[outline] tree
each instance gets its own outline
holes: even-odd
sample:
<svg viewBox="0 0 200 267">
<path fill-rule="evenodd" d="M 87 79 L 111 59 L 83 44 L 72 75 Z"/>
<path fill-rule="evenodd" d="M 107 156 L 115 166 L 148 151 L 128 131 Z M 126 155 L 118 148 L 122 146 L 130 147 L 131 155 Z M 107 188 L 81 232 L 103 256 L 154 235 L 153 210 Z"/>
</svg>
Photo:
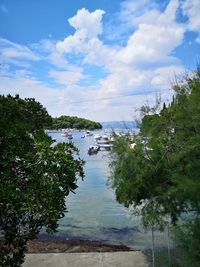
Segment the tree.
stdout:
<svg viewBox="0 0 200 267">
<path fill-rule="evenodd" d="M 130 137 L 125 138 L 121 137 L 115 142 L 113 149 L 113 157 L 111 165 L 112 171 L 110 182 L 115 191 L 117 200 L 122 203 L 127 207 L 139 208 L 142 216 L 143 223 L 145 227 L 156 225 L 162 229 L 166 223 L 170 222 L 175 226 L 183 214 L 187 214 L 190 221 L 190 233 L 192 237 L 199 225 L 200 219 L 200 118 L 200 69 L 191 75 L 186 75 L 182 81 L 174 85 L 174 89 L 175 95 L 172 102 L 168 107 L 164 106 L 160 112 L 146 114 L 141 121 L 139 134 L 134 137 L 136 145 L 133 150 L 129 148 Z M 195 241 L 196 246 L 194 250 L 200 263 L 200 238 Z M 146 111 L 151 112 L 150 108 L 144 109 L 143 107 L 142 112 Z"/>
<path fill-rule="evenodd" d="M 21 100 L 18 96 L 14 97 L 8 96 L 0 96 L 0 171 L 0 266 L 21 266 L 24 259 L 24 255 L 27 241 L 36 237 L 42 227 L 45 227 L 47 232 L 51 233 L 56 231 L 58 224 L 58 219 L 64 216 L 64 212 L 66 211 L 65 198 L 69 193 L 77 188 L 76 184 L 78 176 L 83 177 L 83 161 L 74 156 L 78 151 L 72 144 L 60 143 L 56 145 L 52 145 L 52 140 L 44 131 L 44 126 L 51 124 L 51 118 L 41 104 L 32 99 Z"/>
<path fill-rule="evenodd" d="M 87 129 L 91 130 L 100 129 L 102 128 L 102 125 L 100 123 L 88 120 L 83 118 L 79 118 L 75 116 L 61 116 L 57 118 L 53 118 L 53 128 L 59 129 L 60 128 L 70 128 L 83 129 Z"/>
</svg>

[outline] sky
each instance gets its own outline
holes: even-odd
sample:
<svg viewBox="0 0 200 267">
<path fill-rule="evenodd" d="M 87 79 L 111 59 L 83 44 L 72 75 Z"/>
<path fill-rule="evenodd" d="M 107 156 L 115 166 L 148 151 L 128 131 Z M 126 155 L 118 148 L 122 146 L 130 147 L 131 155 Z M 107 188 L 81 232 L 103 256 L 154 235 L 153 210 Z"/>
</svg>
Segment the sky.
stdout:
<svg viewBox="0 0 200 267">
<path fill-rule="evenodd" d="M 181 77 L 185 72 L 195 69 L 200 59 L 200 0 L 71 0 L 0 0 L 0 94 L 19 94 L 21 98 L 33 97 L 44 105 L 49 113 L 54 117 L 65 115 L 82 117 L 97 121 L 132 120 L 140 107 L 145 104 L 153 105 L 158 95 L 165 102 L 169 103 L 173 94 L 171 86 L 175 78 Z"/>
</svg>

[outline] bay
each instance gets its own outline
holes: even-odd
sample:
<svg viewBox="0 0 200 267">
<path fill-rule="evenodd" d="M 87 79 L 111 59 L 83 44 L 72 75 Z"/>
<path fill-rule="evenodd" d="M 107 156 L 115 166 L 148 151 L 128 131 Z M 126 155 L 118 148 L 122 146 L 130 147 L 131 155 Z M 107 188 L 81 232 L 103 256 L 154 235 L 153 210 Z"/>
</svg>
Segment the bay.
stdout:
<svg viewBox="0 0 200 267">
<path fill-rule="evenodd" d="M 59 222 L 58 232 L 57 235 L 65 239 L 97 240 L 113 244 L 124 244 L 137 249 L 146 249 L 151 248 L 151 232 L 145 232 L 141 226 L 140 217 L 132 215 L 129 210 L 125 208 L 116 201 L 114 192 L 107 184 L 109 173 L 109 151 L 99 151 L 98 154 L 88 155 L 87 151 L 89 147 L 94 144 L 94 135 L 81 138 L 83 136 L 83 132 L 73 131 L 73 143 L 78 147 L 81 159 L 85 161 L 84 171 L 85 175 L 84 180 L 78 179 L 78 187 L 75 194 L 71 193 L 66 199 L 67 211 L 64 216 Z M 66 137 L 62 137 L 60 133 L 48 133 L 52 138 L 56 139 L 56 142 L 69 142 Z M 164 241 L 161 233 L 156 233 L 157 245 L 161 246 Z M 94 131 L 93 134 L 103 134 L 103 131 Z"/>
</svg>

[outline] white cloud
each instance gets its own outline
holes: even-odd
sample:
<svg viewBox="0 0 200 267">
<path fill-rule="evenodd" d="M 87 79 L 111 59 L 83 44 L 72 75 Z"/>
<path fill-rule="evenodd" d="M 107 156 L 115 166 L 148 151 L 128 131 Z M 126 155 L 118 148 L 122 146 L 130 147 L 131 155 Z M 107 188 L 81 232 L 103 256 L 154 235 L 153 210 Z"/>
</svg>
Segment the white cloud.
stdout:
<svg viewBox="0 0 200 267">
<path fill-rule="evenodd" d="M 113 60 L 115 52 L 113 48 L 111 49 L 107 46 L 101 41 L 100 41 L 98 37 L 102 32 L 102 17 L 105 12 L 102 10 L 97 10 L 91 13 L 84 8 L 79 10 L 76 15 L 68 20 L 71 26 L 75 28 L 75 33 L 67 37 L 62 41 L 58 42 L 56 46 L 57 48 L 57 53 L 62 54 L 79 53 L 84 55 L 83 63 L 87 63 L 92 64 L 104 66 L 107 68 L 107 65 L 111 64 Z"/>
<path fill-rule="evenodd" d="M 84 33 L 88 38 L 92 38 L 97 36 L 98 35 L 102 34 L 102 23 L 101 25 L 102 16 L 105 12 L 102 10 L 98 9 L 93 12 L 90 13 L 87 9 L 83 8 L 84 9 L 78 10 L 77 15 L 76 15 L 68 20 L 70 25 L 76 29 L 76 31 L 80 31 Z"/>
<path fill-rule="evenodd" d="M 92 65 L 96 65 L 103 66 L 106 70 L 110 70 L 112 66 L 113 67 L 116 66 L 117 62 L 116 63 L 117 50 L 104 44 L 102 41 L 97 38 L 93 38 L 87 42 L 88 43 L 84 45 L 82 52 L 83 53 L 85 57 L 83 61 L 85 63 L 91 64 Z"/>
<path fill-rule="evenodd" d="M 112 74 L 101 80 L 95 85 L 85 87 L 74 84 L 80 77 L 75 77 L 70 86 L 66 73 L 58 72 L 51 73 L 54 79 L 58 79 L 58 82 L 63 84 L 63 86 L 59 88 L 52 88 L 43 82 L 32 77 L 31 73 L 23 69 L 19 70 L 13 75 L 9 74 L 9 75 L 4 74 L 1 78 L 1 88 L 5 88 L 3 92 L 0 88 L 0 93 L 9 94 L 13 95 L 18 94 L 22 97 L 34 97 L 46 107 L 51 115 L 55 116 L 59 116 L 63 114 L 80 116 L 100 121 L 107 120 L 131 120 L 135 109 L 139 107 L 146 102 L 153 103 L 155 100 L 155 89 L 162 89 L 163 101 L 169 98 L 168 86 L 164 88 L 163 84 L 167 85 L 168 80 L 170 77 L 169 72 L 173 73 L 178 71 L 178 68 L 171 66 L 168 70 L 166 67 L 160 68 L 153 71 L 131 71 L 131 68 L 126 70 L 126 73 L 122 73 L 122 75 Z M 127 97 L 117 97 L 120 95 L 127 95 Z M 152 81 L 152 88 L 149 87 Z M 157 81 L 161 78 L 161 82 Z M 135 91 L 137 87 L 139 91 Z M 109 99 L 109 97 L 113 98 L 115 99 Z"/>
<path fill-rule="evenodd" d="M 138 88 L 145 84 L 145 80 L 147 82 L 148 72 L 135 70 L 129 67 L 122 66 L 122 67 L 117 70 L 114 71 L 105 78 L 100 80 L 99 86 L 98 97 L 114 97 L 120 95 L 124 95 L 132 93 Z"/>
<path fill-rule="evenodd" d="M 130 37 L 126 47 L 119 52 L 119 57 L 124 63 L 128 63 L 132 64 L 150 62 L 148 63 L 168 61 L 171 53 L 178 45 L 180 45 L 183 39 L 183 34 L 184 32 L 181 27 L 177 27 L 174 25 L 169 26 L 171 27 L 167 27 L 160 25 L 161 26 L 156 25 L 140 24 L 138 30 Z"/>
<path fill-rule="evenodd" d="M 169 86 L 169 84 L 173 83 L 174 78 L 179 76 L 183 74 L 185 70 L 185 68 L 179 65 L 168 65 L 170 66 L 161 67 L 154 70 L 153 76 L 151 80 L 151 84 L 154 86 L 159 87 L 157 88 L 168 90 Z"/>
<path fill-rule="evenodd" d="M 42 54 L 41 59 L 45 61 L 47 61 L 55 67 L 59 69 L 65 69 L 69 68 L 69 63 L 65 56 L 56 49 L 56 41 L 51 39 L 41 39 L 40 42 L 32 44 L 31 45 L 30 47 L 39 54 Z"/>
<path fill-rule="evenodd" d="M 121 4 L 121 9 L 119 14 L 119 18 L 123 25 L 124 28 L 125 26 L 130 29 L 132 26 L 132 29 L 136 27 L 141 23 L 151 23 L 157 19 L 160 14 L 159 10 L 157 10 L 157 9 L 154 2 L 150 0 L 142 0 L 138 1 L 126 0 L 128 1 L 123 1 Z"/>
<path fill-rule="evenodd" d="M 71 85 L 75 84 L 80 81 L 80 80 L 84 78 L 84 76 L 82 72 L 82 70 L 77 68 L 77 70 L 65 71 L 50 71 L 49 74 L 50 77 L 55 79 L 56 82 L 62 85 L 68 86 Z"/>
<path fill-rule="evenodd" d="M 122 49 L 119 53 L 119 57 L 123 62 L 127 62 L 131 64 L 153 62 L 159 62 L 161 65 L 161 62 L 170 62 L 174 60 L 171 55 L 172 51 L 178 46 L 182 43 L 184 35 L 184 27 L 175 21 L 176 15 L 176 11 L 178 7 L 178 1 L 172 0 L 171 1 L 166 8 L 165 12 L 161 13 L 160 11 L 156 10 L 152 10 L 153 13 L 145 13 L 138 17 L 138 27 L 136 31 L 131 35 L 129 39 L 126 47 Z M 152 16 L 152 14 L 155 14 L 156 18 Z"/>
<path fill-rule="evenodd" d="M 16 77 L 20 77 L 31 78 L 32 74 L 31 72 L 25 69 L 18 69 L 20 70 L 16 70 Z"/>
<path fill-rule="evenodd" d="M 56 46 L 57 50 L 52 50 L 51 57 L 55 54 L 58 59 L 63 59 L 63 55 L 69 55 L 79 53 L 83 56 L 82 64 L 98 65 L 104 68 L 108 72 L 107 76 L 98 80 L 94 86 L 86 90 L 82 87 L 76 87 L 78 94 L 76 98 L 85 100 L 89 99 L 109 99 L 101 101 L 101 107 L 98 107 L 99 114 L 107 110 L 111 116 L 117 116 L 113 113 L 117 108 L 112 106 L 112 103 L 116 101 L 108 98 L 116 97 L 120 95 L 130 95 L 129 102 L 133 101 L 133 106 L 142 104 L 142 100 L 149 98 L 152 102 L 155 97 L 155 91 L 163 90 L 164 94 L 164 98 L 167 98 L 166 88 L 170 83 L 167 74 L 181 69 L 180 63 L 172 54 L 173 50 L 182 43 L 184 35 L 184 27 L 176 22 L 176 12 L 179 5 L 178 0 L 171 0 L 163 13 L 157 9 L 155 5 L 151 5 L 150 14 L 148 9 L 145 5 L 146 1 L 141 2 L 144 8 L 143 12 L 138 14 L 136 19 L 132 23 L 136 29 L 130 36 L 125 47 L 115 46 L 115 47 L 106 45 L 103 41 L 98 38 L 98 35 L 102 33 L 102 16 L 104 12 L 100 10 L 91 13 L 85 9 L 80 10 L 73 18 L 69 19 L 70 25 L 74 27 L 75 31 L 73 35 L 67 36 L 62 42 L 58 42 Z M 73 86 L 83 78 L 83 71 L 70 71 L 66 65 L 66 71 L 50 71 L 49 75 L 61 84 L 70 90 L 69 87 Z M 82 107 L 86 113 L 97 110 L 96 102 L 87 104 L 87 102 L 79 105 L 79 109 Z M 138 4 L 129 2 L 134 9 L 137 14 Z M 123 107 L 127 106 L 122 98 L 120 100 Z M 131 13 L 128 19 L 131 19 Z M 146 65 L 146 69 L 142 67 Z"/>
<path fill-rule="evenodd" d="M 6 39 L 2 38 L 0 38 L 0 53 L 1 59 L 8 61 L 11 60 L 23 60 L 36 61 L 40 59 L 40 57 L 32 52 L 33 51 L 26 46 L 17 44 L 10 41 Z"/>
<path fill-rule="evenodd" d="M 186 0 L 184 1 L 183 2 L 182 7 L 184 15 L 186 15 L 187 16 L 189 21 L 188 22 L 188 30 L 193 31 L 198 33 L 198 37 L 197 37 L 196 41 L 200 43 L 200 1 L 198 0 Z"/>
<path fill-rule="evenodd" d="M 90 13 L 87 9 L 83 8 L 83 9 L 79 10 L 76 15 L 68 20 L 70 25 L 76 30 L 75 34 L 69 36 L 64 39 L 64 41 L 60 42 L 57 43 L 57 47 L 58 51 L 67 53 L 75 50 L 77 52 L 81 51 L 83 48 L 84 41 L 91 39 L 96 37 L 102 33 L 102 26 L 101 22 L 103 14 L 106 13 L 102 10 L 99 10 L 99 9 L 95 11 Z"/>
<path fill-rule="evenodd" d="M 69 64 L 69 63 L 61 54 L 56 51 L 53 51 L 53 52 L 49 54 L 48 58 L 49 62 L 55 66 L 60 69 L 64 69 L 68 68 Z"/>
<path fill-rule="evenodd" d="M 38 43 L 28 47 L 15 44 L 4 39 L 0 39 L 2 57 L 8 62 L 20 65 L 27 64 L 31 61 L 41 60 L 46 63 L 51 63 L 51 68 L 45 68 L 47 77 L 58 83 L 57 88 L 53 88 L 45 83 L 33 77 L 33 75 L 21 68 L 13 75 L 3 75 L 3 85 L 7 88 L 5 92 L 18 93 L 23 97 L 34 97 L 48 107 L 49 112 L 55 116 L 66 114 L 82 116 L 97 120 L 130 119 L 133 113 L 133 108 L 138 108 L 148 100 L 150 104 L 154 102 L 156 92 L 161 92 L 164 101 L 170 98 L 172 93 L 168 89 L 175 74 L 185 71 L 180 62 L 173 53 L 175 49 L 183 43 L 185 32 L 189 30 L 197 32 L 199 28 L 197 12 L 197 1 L 186 0 L 183 5 L 184 12 L 189 18 L 189 22 L 179 23 L 176 20 L 177 11 L 180 7 L 180 0 L 171 0 L 161 11 L 155 3 L 149 0 L 133 1 L 128 0 L 122 2 L 119 18 L 129 34 L 124 45 L 113 45 L 106 43 L 103 34 L 103 26 L 102 21 L 104 10 L 98 10 L 91 12 L 84 8 L 78 11 L 76 15 L 68 20 L 69 24 L 74 28 L 74 34 L 67 36 L 63 41 L 43 40 Z M 96 70 L 93 71 L 94 75 L 90 80 L 89 71 L 94 66 L 100 68 L 103 74 L 95 75 Z"/>
<path fill-rule="evenodd" d="M 27 77 L 27 73 L 22 70 L 20 74 L 19 70 L 17 73 L 10 75 L 12 74 L 6 75 L 4 74 L 1 78 L 1 84 L 0 93 L 5 95 L 9 94 L 13 95 L 18 94 L 23 98 L 33 97 L 44 105 L 44 107 L 47 107 L 49 113 L 54 116 L 62 114 L 62 110 L 66 112 L 66 114 L 69 113 L 69 107 L 63 105 L 63 97 L 64 95 L 67 100 L 67 93 L 63 90 L 58 90 L 54 88 L 52 88 L 43 82 L 35 78 Z M 2 88 L 4 88 L 3 91 L 2 90 L 1 92 Z"/>
<path fill-rule="evenodd" d="M 182 43 L 184 35 L 184 29 L 183 25 L 179 25 L 175 20 L 176 16 L 176 11 L 178 7 L 178 1 L 172 0 L 168 5 L 163 13 L 152 7 L 152 13 L 150 18 L 148 13 L 142 13 L 143 18 L 146 23 L 140 23 L 139 15 L 137 28 L 130 37 L 125 47 L 110 47 L 106 45 L 96 37 L 88 40 L 88 42 L 79 43 L 79 51 L 84 47 L 81 54 L 84 54 L 84 62 L 91 64 L 101 65 L 108 71 L 108 75 L 104 78 L 99 80 L 97 96 L 100 97 L 110 97 L 122 94 L 138 93 L 138 92 L 150 94 L 149 91 L 159 90 L 158 85 L 161 88 L 166 88 L 166 83 L 170 87 L 170 82 L 166 79 L 165 70 L 170 72 L 171 69 L 176 70 L 180 70 L 180 64 L 179 60 L 172 56 L 173 50 Z M 135 10 L 139 6 L 132 2 L 131 4 L 135 5 Z M 152 14 L 156 14 L 157 20 L 155 20 Z M 168 69 L 164 66 L 171 65 Z"/>
<path fill-rule="evenodd" d="M 172 63 L 176 60 L 170 55 L 174 49 L 182 43 L 184 35 L 184 26 L 175 22 L 177 7 L 178 9 L 179 4 L 177 0 L 171 0 L 163 13 L 155 9 L 150 10 L 156 14 L 156 21 L 154 16 L 149 16 L 148 12 L 144 13 L 140 16 L 138 16 L 138 23 L 137 28 L 129 38 L 126 47 L 115 47 L 115 48 L 106 46 L 103 42 L 98 39 L 97 33 L 101 32 L 102 26 L 100 26 L 103 11 L 98 13 L 95 17 L 94 21 L 95 21 L 98 27 L 94 26 L 95 30 L 91 29 L 92 35 L 88 30 L 88 18 L 93 17 L 95 12 L 91 13 L 84 9 L 77 13 L 77 15 L 70 19 L 71 24 L 76 30 L 74 34 L 65 38 L 64 42 L 58 42 L 57 47 L 60 52 L 67 53 L 75 52 L 82 53 L 85 57 L 84 62 L 98 65 L 102 65 L 109 70 L 120 64 L 136 64 L 161 62 Z M 139 4 L 128 2 L 132 6 L 133 4 L 135 12 Z M 147 1 L 142 1 L 143 5 Z M 84 23 L 84 17 L 85 19 L 87 23 Z"/>
</svg>

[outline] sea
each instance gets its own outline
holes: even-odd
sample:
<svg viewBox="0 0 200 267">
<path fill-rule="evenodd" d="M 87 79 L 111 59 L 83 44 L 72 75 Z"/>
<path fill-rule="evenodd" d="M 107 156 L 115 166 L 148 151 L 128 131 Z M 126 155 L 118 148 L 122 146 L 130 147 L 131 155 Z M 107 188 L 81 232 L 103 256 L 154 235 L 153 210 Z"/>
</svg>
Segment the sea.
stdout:
<svg viewBox="0 0 200 267">
<path fill-rule="evenodd" d="M 150 249 L 152 246 L 152 235 L 151 231 L 144 231 L 142 226 L 140 216 L 133 215 L 133 212 L 117 202 L 115 196 L 114 190 L 109 186 L 108 181 L 110 174 L 110 170 L 109 166 L 110 160 L 110 151 L 99 151 L 98 154 L 88 155 L 88 147 L 94 144 L 94 135 L 99 134 L 101 135 L 110 132 L 106 129 L 98 131 L 92 131 L 93 136 L 81 137 L 85 134 L 81 131 L 75 131 L 72 133 L 73 137 L 72 141 L 79 150 L 80 158 L 85 161 L 84 170 L 85 175 L 84 180 L 78 179 L 78 187 L 75 192 L 75 194 L 71 193 L 66 197 L 66 203 L 67 211 L 62 219 L 60 219 L 57 235 L 63 239 L 69 240 L 74 239 L 102 241 L 102 242 L 112 244 L 123 244 L 136 249 Z M 154 237 L 155 239 L 156 245 L 161 246 L 167 243 L 162 233 L 156 232 Z M 70 142 L 67 138 L 61 136 L 61 133 L 47 133 L 58 142 Z"/>
</svg>

